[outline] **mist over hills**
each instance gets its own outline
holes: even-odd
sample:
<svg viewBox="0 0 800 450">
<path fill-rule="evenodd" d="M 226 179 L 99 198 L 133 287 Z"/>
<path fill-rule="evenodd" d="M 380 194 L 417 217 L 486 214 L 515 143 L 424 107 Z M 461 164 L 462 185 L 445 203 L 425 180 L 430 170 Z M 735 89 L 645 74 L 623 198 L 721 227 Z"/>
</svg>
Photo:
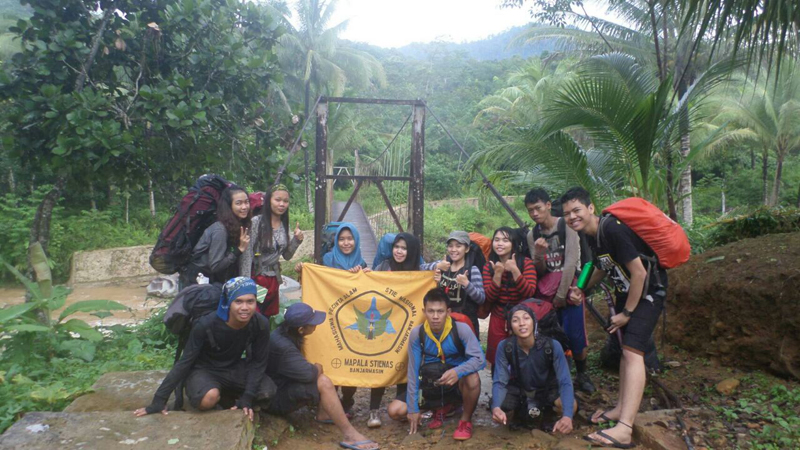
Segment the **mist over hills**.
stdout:
<svg viewBox="0 0 800 450">
<path fill-rule="evenodd" d="M 515 57 L 527 58 L 539 55 L 544 52 L 554 52 L 557 46 L 555 40 L 550 39 L 522 46 L 516 45 L 510 45 L 511 41 L 522 31 L 532 26 L 539 26 L 538 24 L 532 23 L 528 25 L 514 27 L 481 40 L 462 43 L 456 43 L 437 41 L 426 43 L 412 43 L 394 50 L 409 58 L 418 59 L 423 59 L 429 56 L 432 52 L 439 51 L 462 52 L 470 58 L 477 60 L 500 60 Z"/>
</svg>

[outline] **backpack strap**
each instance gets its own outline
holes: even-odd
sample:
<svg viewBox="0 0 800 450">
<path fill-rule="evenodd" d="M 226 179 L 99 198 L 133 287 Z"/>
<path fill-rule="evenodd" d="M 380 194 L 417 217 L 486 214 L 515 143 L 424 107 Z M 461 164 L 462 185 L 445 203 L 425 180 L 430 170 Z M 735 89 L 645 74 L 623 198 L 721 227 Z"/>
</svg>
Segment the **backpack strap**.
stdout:
<svg viewBox="0 0 800 450">
<path fill-rule="evenodd" d="M 566 245 L 566 220 L 562 217 L 558 218 L 557 227 L 557 231 L 561 245 L 567 246 Z"/>
<path fill-rule="evenodd" d="M 450 334 L 453 338 L 454 345 L 455 345 L 458 352 L 462 357 L 465 356 L 465 347 L 463 342 L 459 334 L 457 327 L 458 321 L 457 321 L 451 317 L 447 318 L 452 321 L 453 325 Z M 425 345 L 427 337 L 423 325 L 420 329 L 420 338 L 421 358 L 420 365 L 424 364 L 425 350 Z"/>
<path fill-rule="evenodd" d="M 504 347 L 504 351 L 506 356 L 507 361 L 509 362 L 514 372 L 510 378 L 520 378 L 520 370 L 518 354 L 518 345 L 516 335 L 509 338 Z"/>
</svg>

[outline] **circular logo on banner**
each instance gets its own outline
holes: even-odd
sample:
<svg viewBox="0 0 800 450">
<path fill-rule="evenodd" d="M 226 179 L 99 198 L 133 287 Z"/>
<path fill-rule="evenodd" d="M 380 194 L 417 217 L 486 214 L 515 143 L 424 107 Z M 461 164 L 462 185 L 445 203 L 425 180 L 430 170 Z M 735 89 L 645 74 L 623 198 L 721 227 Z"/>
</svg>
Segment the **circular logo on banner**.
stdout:
<svg viewBox="0 0 800 450">
<path fill-rule="evenodd" d="M 339 358 L 334 358 L 331 362 L 331 367 L 335 369 L 339 369 L 341 367 L 342 363 L 341 359 Z"/>
<path fill-rule="evenodd" d="M 407 306 L 373 290 L 364 292 L 343 303 L 334 314 L 334 320 L 344 343 L 351 352 L 364 356 L 377 356 L 387 353 L 393 349 L 401 337 L 400 331 L 404 330 L 410 318 L 410 313 Z"/>
<path fill-rule="evenodd" d="M 395 370 L 398 372 L 402 372 L 406 370 L 406 366 L 404 362 L 401 362 L 395 366 Z"/>
</svg>

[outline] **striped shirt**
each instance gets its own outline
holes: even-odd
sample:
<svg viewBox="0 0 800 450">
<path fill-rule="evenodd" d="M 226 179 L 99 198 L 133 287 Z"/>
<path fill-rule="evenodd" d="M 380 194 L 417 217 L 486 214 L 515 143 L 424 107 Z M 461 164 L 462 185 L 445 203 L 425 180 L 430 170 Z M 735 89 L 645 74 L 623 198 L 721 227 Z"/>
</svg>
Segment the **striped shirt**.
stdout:
<svg viewBox="0 0 800 450">
<path fill-rule="evenodd" d="M 493 273 L 490 269 L 491 262 L 487 262 L 482 272 L 486 301 L 494 304 L 492 313 L 502 316 L 506 305 L 513 305 L 534 297 L 536 291 L 537 281 L 537 275 L 535 267 L 530 258 L 525 257 L 522 274 L 515 282 L 512 275 L 509 271 L 504 271 L 500 285 L 496 285 L 493 280 Z"/>
</svg>

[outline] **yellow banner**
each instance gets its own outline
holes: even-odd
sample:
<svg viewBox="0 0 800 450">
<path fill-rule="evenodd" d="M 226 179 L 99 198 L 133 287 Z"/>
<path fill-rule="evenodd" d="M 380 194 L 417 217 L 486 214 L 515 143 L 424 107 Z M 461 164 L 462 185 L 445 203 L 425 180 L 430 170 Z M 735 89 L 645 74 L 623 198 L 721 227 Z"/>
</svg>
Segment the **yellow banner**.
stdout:
<svg viewBox="0 0 800 450">
<path fill-rule="evenodd" d="M 436 286 L 431 271 L 353 273 L 312 264 L 304 264 L 302 274 L 302 301 L 316 310 L 327 312 L 326 321 L 317 327 L 316 331 L 305 339 L 304 352 L 309 362 L 321 364 L 326 375 L 338 386 L 377 387 L 388 386 L 406 382 L 407 372 L 407 355 L 410 331 L 424 320 L 423 307 L 423 298 L 426 292 Z"/>
</svg>

